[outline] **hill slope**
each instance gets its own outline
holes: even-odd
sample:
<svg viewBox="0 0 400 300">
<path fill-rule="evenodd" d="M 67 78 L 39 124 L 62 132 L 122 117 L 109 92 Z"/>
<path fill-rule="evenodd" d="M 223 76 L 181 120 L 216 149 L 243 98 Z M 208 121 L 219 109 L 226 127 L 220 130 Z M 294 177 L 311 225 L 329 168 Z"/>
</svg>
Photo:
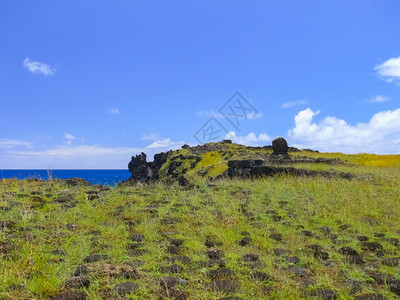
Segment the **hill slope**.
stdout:
<svg viewBox="0 0 400 300">
<path fill-rule="evenodd" d="M 113 189 L 89 184 L 82 180 L 49 181 L 29 180 L 0 180 L 0 298 L 6 299 L 281 299 L 397 299 L 400 295 L 400 193 L 398 156 L 385 156 L 328 154 L 305 151 L 289 152 L 293 162 L 275 162 L 273 166 L 352 174 L 351 178 L 336 176 L 299 176 L 282 172 L 273 176 L 256 176 L 249 178 L 221 176 L 228 173 L 228 161 L 261 160 L 266 164 L 273 150 L 266 147 L 250 148 L 234 144 L 209 144 L 199 148 L 185 148 L 158 156 L 153 163 L 161 164 L 157 180 L 149 180 L 147 184 L 121 185 Z M 389 161 L 395 162 L 393 166 L 379 167 L 370 165 Z M 181 186 L 178 179 L 183 175 L 191 183 Z M 304 157 L 334 159 L 324 161 L 307 161 Z"/>
</svg>

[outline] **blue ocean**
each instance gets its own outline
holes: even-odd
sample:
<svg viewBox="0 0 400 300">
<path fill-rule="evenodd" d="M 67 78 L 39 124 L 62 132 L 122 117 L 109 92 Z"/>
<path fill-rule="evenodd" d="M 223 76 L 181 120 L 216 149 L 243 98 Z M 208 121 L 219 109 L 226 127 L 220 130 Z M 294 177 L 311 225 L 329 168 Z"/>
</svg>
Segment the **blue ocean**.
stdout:
<svg viewBox="0 0 400 300">
<path fill-rule="evenodd" d="M 57 170 L 57 169 L 49 171 L 50 170 L 16 170 L 6 169 L 4 170 L 0 170 L 0 179 L 11 178 L 15 178 L 20 180 L 24 179 L 35 178 L 47 180 L 49 178 L 49 174 L 53 178 L 65 179 L 70 178 L 77 177 L 82 178 L 93 184 L 97 184 L 111 186 L 115 186 L 123 180 L 127 180 L 132 174 L 127 170 L 109 170 L 111 169 L 103 170 L 97 170 L 92 169 L 88 170 Z"/>
</svg>

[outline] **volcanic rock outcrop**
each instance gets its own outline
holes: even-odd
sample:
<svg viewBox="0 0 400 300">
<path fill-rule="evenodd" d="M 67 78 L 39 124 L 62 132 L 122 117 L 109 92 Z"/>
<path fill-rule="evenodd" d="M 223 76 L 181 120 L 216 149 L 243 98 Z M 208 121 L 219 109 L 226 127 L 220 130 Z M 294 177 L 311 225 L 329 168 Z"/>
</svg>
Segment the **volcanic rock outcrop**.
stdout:
<svg viewBox="0 0 400 300">
<path fill-rule="evenodd" d="M 170 182 L 176 181 L 181 185 L 188 186 L 188 180 L 187 174 L 196 174 L 202 176 L 207 176 L 211 179 L 225 176 L 230 177 L 234 177 L 251 178 L 263 176 L 271 176 L 279 174 L 288 174 L 296 176 L 318 176 L 331 177 L 335 176 L 346 177 L 352 177 L 348 174 L 341 174 L 329 171 L 317 171 L 295 168 L 292 164 L 305 163 L 344 164 L 340 159 L 318 158 L 308 156 L 292 155 L 288 155 L 290 153 L 302 151 L 292 147 L 288 147 L 287 141 L 284 138 L 280 137 L 273 141 L 271 145 L 260 147 L 248 147 L 241 145 L 233 144 L 229 139 L 218 143 L 207 143 L 202 145 L 194 146 L 184 145 L 181 150 L 164 152 L 154 155 L 154 162 L 147 162 L 145 153 L 133 156 L 128 166 L 129 170 L 132 174 L 131 178 L 126 182 L 138 182 L 145 183 L 158 180 L 170 180 Z M 215 166 L 209 162 L 215 160 L 221 170 L 221 158 L 226 163 L 227 169 L 219 174 L 214 171 L 214 174 L 210 176 L 210 171 Z"/>
<path fill-rule="evenodd" d="M 132 158 L 128 165 L 128 168 L 132 175 L 129 181 L 140 182 L 147 182 L 158 179 L 158 172 L 161 167 L 167 160 L 169 155 L 170 155 L 171 151 L 167 152 L 162 152 L 154 156 L 154 162 L 147 162 L 147 158 L 146 154 L 142 152 L 141 154 L 132 157 Z"/>
</svg>

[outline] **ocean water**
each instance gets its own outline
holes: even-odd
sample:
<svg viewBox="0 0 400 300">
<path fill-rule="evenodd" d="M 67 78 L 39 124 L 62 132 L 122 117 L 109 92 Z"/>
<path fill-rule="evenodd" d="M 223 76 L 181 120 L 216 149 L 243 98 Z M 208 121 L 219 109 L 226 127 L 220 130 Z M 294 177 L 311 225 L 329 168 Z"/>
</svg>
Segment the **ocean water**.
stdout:
<svg viewBox="0 0 400 300">
<path fill-rule="evenodd" d="M 51 173 L 52 178 L 66 179 L 76 177 L 82 178 L 93 184 L 98 184 L 103 185 L 114 186 L 120 182 L 129 178 L 132 174 L 127 170 L 96 170 L 90 169 L 92 170 L 52 170 Z M 15 178 L 20 180 L 24 179 L 35 178 L 47 180 L 48 178 L 48 170 L 15 170 L 7 169 L 1 170 L 0 168 L 0 179 L 7 178 Z"/>
</svg>

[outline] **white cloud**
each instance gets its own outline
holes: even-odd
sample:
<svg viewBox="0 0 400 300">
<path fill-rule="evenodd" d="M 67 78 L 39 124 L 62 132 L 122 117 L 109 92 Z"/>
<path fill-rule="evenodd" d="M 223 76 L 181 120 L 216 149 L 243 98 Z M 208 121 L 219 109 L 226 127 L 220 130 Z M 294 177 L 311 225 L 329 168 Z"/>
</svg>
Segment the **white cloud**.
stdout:
<svg viewBox="0 0 400 300">
<path fill-rule="evenodd" d="M 381 76 L 386 79 L 387 82 L 391 82 L 396 81 L 400 79 L 400 57 L 396 57 L 398 58 L 392 58 L 379 65 L 374 68 L 378 73 Z"/>
<path fill-rule="evenodd" d="M 282 108 L 289 108 L 295 106 L 305 105 L 309 103 L 305 100 L 298 100 L 296 101 L 289 101 L 282 104 Z"/>
<path fill-rule="evenodd" d="M 155 140 L 159 139 L 159 134 L 150 132 L 151 133 L 144 134 L 142 135 L 141 140 Z"/>
<path fill-rule="evenodd" d="M 96 145 L 82 145 L 76 146 L 64 145 L 62 146 L 58 146 L 52 149 L 48 149 L 40 151 L 11 151 L 5 154 L 0 161 L 1 164 L 8 165 L 12 168 L 22 168 L 26 169 L 31 168 L 46 168 L 50 165 L 57 169 L 85 169 L 96 168 L 96 169 L 121 168 L 126 169 L 131 156 L 140 152 L 142 149 L 138 148 L 122 147 L 103 147 Z"/>
<path fill-rule="evenodd" d="M 22 146 L 27 148 L 31 148 L 32 146 L 33 145 L 29 142 L 20 140 L 8 139 L 0 139 L 0 148 L 6 149 L 10 149 L 18 146 Z"/>
<path fill-rule="evenodd" d="M 214 118 L 224 118 L 224 117 L 221 113 L 217 112 L 210 110 L 212 111 L 199 111 L 197 112 L 197 116 L 202 117 L 209 118 L 213 117 Z"/>
<path fill-rule="evenodd" d="M 256 114 L 246 115 L 246 118 L 244 119 L 248 119 L 248 120 L 261 118 L 263 117 L 263 113 L 261 112 L 257 112 Z"/>
<path fill-rule="evenodd" d="M 212 110 L 210 111 L 201 111 L 197 112 L 197 116 L 199 117 L 210 118 L 222 119 L 226 117 L 222 114 L 218 112 Z M 255 114 L 250 114 L 245 116 L 244 119 L 250 120 L 253 119 L 261 118 L 263 117 L 263 113 L 261 112 L 259 112 Z"/>
<path fill-rule="evenodd" d="M 400 108 L 393 111 L 389 110 L 376 113 L 368 123 L 358 123 L 355 125 L 350 125 L 344 120 L 334 117 L 328 116 L 317 122 L 313 122 L 313 118 L 319 114 L 319 110 L 315 112 L 309 108 L 299 112 L 295 117 L 295 127 L 288 131 L 288 135 L 293 142 L 293 146 L 304 148 L 311 148 L 323 151 L 335 152 L 338 151 L 346 153 L 368 153 L 387 154 L 400 153 L 400 149 L 396 143 L 400 138 Z"/>
<path fill-rule="evenodd" d="M 75 136 L 71 134 L 67 133 L 66 134 L 65 132 L 64 137 L 67 141 L 66 142 L 67 145 L 71 145 L 73 141 L 74 139 L 75 141 Z"/>
<path fill-rule="evenodd" d="M 390 97 L 386 97 L 381 95 L 378 95 L 374 97 L 369 100 L 370 103 L 381 103 L 386 102 L 390 100 Z"/>
<path fill-rule="evenodd" d="M 50 66 L 44 63 L 39 62 L 35 61 L 31 61 L 28 57 L 24 59 L 23 65 L 28 71 L 34 74 L 42 74 L 46 76 L 55 74 L 55 69 L 50 68 Z"/>
<path fill-rule="evenodd" d="M 71 134 L 67 133 L 65 133 L 64 136 L 65 139 L 70 140 L 74 140 L 75 138 L 75 136 Z"/>
<path fill-rule="evenodd" d="M 263 142 L 267 142 L 271 141 L 271 140 L 270 136 L 266 133 L 262 133 L 257 136 L 254 132 L 249 133 L 245 136 L 237 136 L 235 132 L 231 131 L 226 134 L 225 139 L 229 139 L 236 143 L 244 145 L 253 146 L 258 146 L 258 144 L 256 143 Z"/>
<path fill-rule="evenodd" d="M 112 108 L 108 110 L 108 113 L 115 115 L 119 114 L 120 110 L 119 112 L 119 108 Z"/>
<path fill-rule="evenodd" d="M 185 143 L 182 141 L 178 142 L 174 142 L 169 138 L 165 138 L 167 139 L 160 139 L 155 141 L 151 144 L 146 147 L 148 149 L 163 148 L 167 148 L 171 149 L 173 148 L 177 148 L 183 145 Z"/>
</svg>

